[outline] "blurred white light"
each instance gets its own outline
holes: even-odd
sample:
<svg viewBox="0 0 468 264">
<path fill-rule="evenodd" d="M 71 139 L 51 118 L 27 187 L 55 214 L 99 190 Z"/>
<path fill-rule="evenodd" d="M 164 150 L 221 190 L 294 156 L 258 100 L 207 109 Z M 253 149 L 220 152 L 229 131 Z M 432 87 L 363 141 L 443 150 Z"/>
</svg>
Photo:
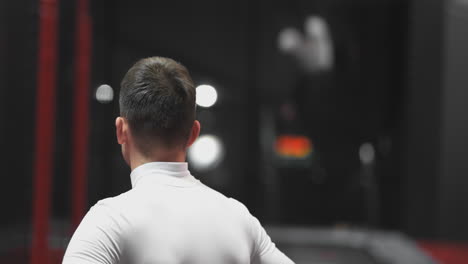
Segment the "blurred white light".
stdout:
<svg viewBox="0 0 468 264">
<path fill-rule="evenodd" d="M 359 150 L 359 156 L 362 163 L 367 165 L 373 163 L 375 159 L 375 151 L 374 146 L 370 143 L 365 143 L 363 144 L 362 144 Z"/>
<path fill-rule="evenodd" d="M 322 17 L 316 16 L 310 16 L 306 18 L 304 25 L 305 31 L 308 36 L 314 37 L 323 36 L 323 35 L 328 33 L 327 23 L 326 22 Z"/>
<path fill-rule="evenodd" d="M 188 150 L 188 158 L 191 164 L 197 169 L 201 170 L 205 170 L 213 168 L 221 161 L 223 154 L 223 147 L 221 142 L 219 138 L 213 135 L 201 135 Z"/>
<path fill-rule="evenodd" d="M 217 93 L 216 89 L 212 86 L 208 85 L 199 85 L 196 89 L 196 102 L 199 106 L 206 107 L 210 107 L 214 105 L 216 103 L 217 99 Z"/>
<path fill-rule="evenodd" d="M 329 28 L 327 23 L 322 17 L 316 16 L 310 16 L 306 18 L 304 26 L 305 27 L 306 39 L 305 44 L 306 50 L 306 54 L 302 55 L 302 57 L 307 58 L 306 66 L 309 70 L 313 71 L 322 70 L 328 70 L 333 67 L 334 55 L 333 45 L 331 37 Z"/>
<path fill-rule="evenodd" d="M 100 102 L 101 103 L 108 103 L 112 101 L 114 97 L 114 92 L 112 87 L 106 84 L 102 84 L 97 88 L 95 96 L 96 100 Z"/>
<path fill-rule="evenodd" d="M 297 30 L 293 28 L 286 28 L 282 30 L 281 30 L 278 36 L 278 46 L 280 50 L 284 52 L 288 52 L 293 51 L 297 49 L 301 46 L 303 41 L 301 33 Z"/>
</svg>

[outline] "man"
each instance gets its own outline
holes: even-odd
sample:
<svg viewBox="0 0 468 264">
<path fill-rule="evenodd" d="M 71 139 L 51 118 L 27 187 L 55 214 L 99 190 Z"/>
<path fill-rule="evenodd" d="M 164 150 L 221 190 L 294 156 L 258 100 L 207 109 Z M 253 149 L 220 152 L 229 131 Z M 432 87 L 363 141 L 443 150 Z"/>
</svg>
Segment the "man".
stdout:
<svg viewBox="0 0 468 264">
<path fill-rule="evenodd" d="M 118 196 L 99 201 L 86 215 L 70 241 L 63 260 L 63 264 L 114 263 L 147 264 L 170 263 L 216 264 L 221 263 L 247 263 L 288 264 L 293 262 L 276 248 L 256 218 L 252 216 L 244 205 L 204 185 L 191 175 L 185 162 L 187 149 L 199 135 L 201 125 L 195 118 L 195 87 L 186 68 L 171 59 L 158 57 L 139 60 L 127 73 L 122 81 L 119 101 L 121 116 L 116 119 L 116 134 L 125 160 L 132 170 L 130 175 L 132 186 L 131 190 Z"/>
</svg>

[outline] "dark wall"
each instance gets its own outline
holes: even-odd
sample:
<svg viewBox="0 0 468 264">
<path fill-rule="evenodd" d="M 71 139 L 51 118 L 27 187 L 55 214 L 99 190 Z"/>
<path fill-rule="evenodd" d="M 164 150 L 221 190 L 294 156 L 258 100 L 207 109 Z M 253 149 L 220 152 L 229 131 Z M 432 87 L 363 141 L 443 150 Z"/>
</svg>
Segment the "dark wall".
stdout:
<svg viewBox="0 0 468 264">
<path fill-rule="evenodd" d="M 441 128 L 441 149 L 440 178 L 438 182 L 439 188 L 438 216 L 437 220 L 439 226 L 438 230 L 440 238 L 466 240 L 468 236 L 468 162 L 468 91 L 467 87 L 468 81 L 468 26 L 468 2 L 452 0 L 445 4 L 445 30 L 444 39 L 445 43 L 443 64 L 445 68 L 442 94 L 440 99 L 442 108 L 441 115 L 442 119 Z"/>
<path fill-rule="evenodd" d="M 3 150 L 0 157 L 2 170 L 4 191 L 0 192 L 0 200 L 2 211 L 0 222 L 2 226 L 9 224 L 13 226 L 29 224 L 31 209 L 32 173 L 34 142 L 33 138 L 35 125 L 34 120 L 36 68 L 37 18 L 36 1 L 1 1 L 2 22 L 0 28 L 0 46 L 1 63 L 0 72 L 0 110 L 2 119 L 0 144 Z"/>
<path fill-rule="evenodd" d="M 410 42 L 408 62 L 408 85 L 406 107 L 407 128 L 406 149 L 402 154 L 406 156 L 404 166 L 406 194 L 404 198 L 406 202 L 405 220 L 405 226 L 408 232 L 418 236 L 436 236 L 437 212 L 435 206 L 438 200 L 438 185 L 440 165 L 440 154 L 441 96 L 443 61 L 443 1 L 437 0 L 414 0 L 411 6 L 410 15 Z"/>
<path fill-rule="evenodd" d="M 0 1 L 0 61 L 6 61 L 7 46 L 6 35 L 6 29 L 7 31 L 6 22 L 6 5 L 5 1 Z M 5 81 L 5 74 L 6 64 L 4 63 L 0 63 L 0 105 L 4 104 L 5 97 L 3 93 L 4 93 L 4 88 L 6 84 Z M 3 138 L 3 136 L 4 126 L 0 127 L 0 138 Z M 1 120 L 2 119 L 4 118 L 3 111 L 1 111 L 0 116 Z"/>
<path fill-rule="evenodd" d="M 407 42 L 407 15 L 408 5 L 406 1 L 336 1 L 292 1 L 286 6 L 280 2 L 267 3 L 263 1 L 260 42 L 260 68 L 258 76 L 261 104 L 277 112 L 281 104 L 291 101 L 297 105 L 299 113 L 297 133 L 306 133 L 314 142 L 314 150 L 320 158 L 319 163 L 327 176 L 319 183 L 313 181 L 314 172 L 295 173 L 291 171 L 280 172 L 278 177 L 283 178 L 278 188 L 283 190 L 282 196 L 287 200 L 283 214 L 290 215 L 290 219 L 302 224 L 327 224 L 341 222 L 360 224 L 368 224 L 365 202 L 366 188 L 363 183 L 362 168 L 358 155 L 361 144 L 371 142 L 376 148 L 377 154 L 376 167 L 373 175 L 379 183 L 381 195 L 377 198 L 380 204 L 379 219 L 374 224 L 393 229 L 401 224 L 401 188 L 402 178 L 398 158 L 401 153 L 400 120 L 404 114 L 401 110 L 406 86 L 405 73 Z M 335 51 L 335 68 L 328 73 L 316 74 L 306 74 L 300 71 L 295 61 L 278 51 L 277 40 L 279 31 L 286 27 L 293 27 L 302 32 L 305 18 L 310 15 L 319 15 L 329 23 Z M 381 146 L 384 141 L 392 145 L 390 149 Z M 271 172 L 266 172 L 264 178 L 272 178 Z"/>
<path fill-rule="evenodd" d="M 57 30 L 58 34 L 57 61 L 56 112 L 54 150 L 54 169 L 52 177 L 53 181 L 52 196 L 52 218 L 63 220 L 68 218 L 71 212 L 70 208 L 71 204 L 71 192 L 72 188 L 71 183 L 72 143 L 72 134 L 74 122 L 72 118 L 74 103 L 73 97 L 74 81 L 74 68 L 76 63 L 75 52 L 76 47 L 75 42 L 76 27 L 75 23 L 76 1 L 60 1 L 59 8 L 59 21 Z"/>
<path fill-rule="evenodd" d="M 405 215 L 406 220 L 405 229 L 414 236 L 464 240 L 468 239 L 468 229 L 466 224 L 468 220 L 468 197 L 466 193 L 468 182 L 466 177 L 468 160 L 467 143 L 468 124 L 467 120 L 468 108 L 466 102 L 468 96 L 466 85 L 468 81 L 466 71 L 468 54 L 466 47 L 468 43 L 466 25 L 468 21 L 468 7 L 464 1 L 423 1 L 415 0 L 412 6 L 411 43 L 409 61 L 409 83 L 407 107 L 407 126 L 406 178 L 406 198 L 407 203 Z"/>
</svg>

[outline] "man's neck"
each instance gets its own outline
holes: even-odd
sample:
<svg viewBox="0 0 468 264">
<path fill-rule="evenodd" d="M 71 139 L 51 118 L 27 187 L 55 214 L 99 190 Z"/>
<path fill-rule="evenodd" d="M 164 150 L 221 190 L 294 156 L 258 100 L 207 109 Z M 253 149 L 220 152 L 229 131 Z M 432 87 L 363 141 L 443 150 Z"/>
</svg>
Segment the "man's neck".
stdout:
<svg viewBox="0 0 468 264">
<path fill-rule="evenodd" d="M 183 151 L 175 151 L 173 152 L 168 152 L 154 153 L 151 155 L 147 157 L 139 153 L 135 153 L 134 155 L 131 155 L 130 161 L 129 165 L 132 171 L 137 167 L 144 164 L 152 162 L 185 162 L 186 160 L 186 153 Z"/>
</svg>

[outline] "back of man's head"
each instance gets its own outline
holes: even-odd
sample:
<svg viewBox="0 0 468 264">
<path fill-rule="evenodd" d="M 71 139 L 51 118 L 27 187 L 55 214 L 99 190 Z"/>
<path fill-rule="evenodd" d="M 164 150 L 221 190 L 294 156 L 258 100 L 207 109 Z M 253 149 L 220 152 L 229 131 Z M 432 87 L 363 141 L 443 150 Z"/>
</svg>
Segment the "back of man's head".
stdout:
<svg viewBox="0 0 468 264">
<path fill-rule="evenodd" d="M 150 154 L 155 147 L 160 146 L 171 148 L 185 147 L 195 119 L 195 88 L 192 80 L 186 68 L 172 59 L 160 57 L 152 57 L 139 60 L 126 74 L 121 83 L 119 103 L 121 116 L 127 119 L 137 147 L 144 154 Z"/>
</svg>

